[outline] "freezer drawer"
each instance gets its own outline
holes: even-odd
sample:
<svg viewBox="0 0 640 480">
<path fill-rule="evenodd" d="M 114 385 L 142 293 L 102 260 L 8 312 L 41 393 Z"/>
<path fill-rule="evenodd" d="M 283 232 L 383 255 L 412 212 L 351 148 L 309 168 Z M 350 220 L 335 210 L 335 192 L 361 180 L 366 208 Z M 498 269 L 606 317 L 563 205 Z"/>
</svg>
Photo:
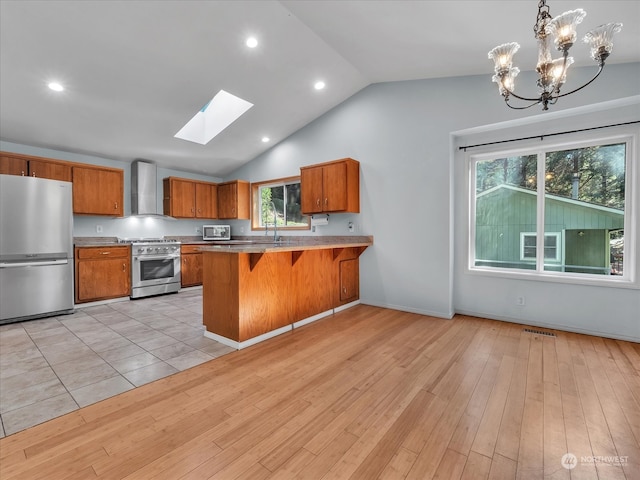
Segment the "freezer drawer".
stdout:
<svg viewBox="0 0 640 480">
<path fill-rule="evenodd" d="M 73 262 L 67 259 L 38 264 L 20 263 L 12 264 L 0 263 L 0 323 L 5 323 L 58 313 L 70 313 L 74 309 L 73 290 Z"/>
</svg>

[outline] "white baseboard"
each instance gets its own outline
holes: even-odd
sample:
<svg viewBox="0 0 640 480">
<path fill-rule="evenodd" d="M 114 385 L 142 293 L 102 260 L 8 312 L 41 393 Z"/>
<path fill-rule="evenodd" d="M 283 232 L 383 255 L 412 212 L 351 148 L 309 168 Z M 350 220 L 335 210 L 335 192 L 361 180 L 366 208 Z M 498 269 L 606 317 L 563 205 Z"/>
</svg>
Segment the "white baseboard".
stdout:
<svg viewBox="0 0 640 480">
<path fill-rule="evenodd" d="M 455 312 L 445 312 L 435 311 L 423 309 L 418 309 L 410 307 L 379 302 L 372 301 L 367 299 L 363 299 L 362 304 L 378 307 L 418 314 L 440 318 L 449 319 L 453 318 Z"/>
<path fill-rule="evenodd" d="M 321 319 L 334 314 L 334 311 L 335 310 L 331 309 L 326 311 L 312 316 L 299 321 L 293 323 L 293 329 L 298 328 Z"/>
<path fill-rule="evenodd" d="M 537 320 L 521 319 L 481 312 L 474 312 L 463 310 L 457 310 L 456 314 L 464 315 L 501 321 L 523 325 L 534 326 L 551 329 L 588 335 L 640 343 L 640 338 L 631 336 L 612 334 L 611 333 L 581 328 L 555 323 L 542 322 Z"/>
<path fill-rule="evenodd" d="M 361 302 L 359 298 L 358 300 L 349 303 L 338 307 L 334 308 L 333 313 L 337 313 L 344 310 L 348 309 L 360 304 Z"/>
<path fill-rule="evenodd" d="M 238 342 L 217 334 L 207 331 L 204 332 L 204 336 L 217 341 L 223 344 L 239 350 L 243 349 L 287 332 L 292 330 L 292 325 L 288 325 L 252 338 L 242 342 Z"/>
</svg>

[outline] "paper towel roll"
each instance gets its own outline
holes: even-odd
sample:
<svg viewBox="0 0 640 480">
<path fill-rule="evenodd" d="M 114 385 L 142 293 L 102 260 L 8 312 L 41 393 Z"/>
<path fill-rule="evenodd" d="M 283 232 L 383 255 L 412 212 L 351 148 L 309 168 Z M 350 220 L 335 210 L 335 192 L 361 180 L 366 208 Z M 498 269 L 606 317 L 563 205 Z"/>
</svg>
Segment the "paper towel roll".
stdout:
<svg viewBox="0 0 640 480">
<path fill-rule="evenodd" d="M 311 226 L 313 226 L 328 225 L 329 221 L 329 215 L 327 214 L 325 215 L 313 215 L 311 219 Z"/>
</svg>

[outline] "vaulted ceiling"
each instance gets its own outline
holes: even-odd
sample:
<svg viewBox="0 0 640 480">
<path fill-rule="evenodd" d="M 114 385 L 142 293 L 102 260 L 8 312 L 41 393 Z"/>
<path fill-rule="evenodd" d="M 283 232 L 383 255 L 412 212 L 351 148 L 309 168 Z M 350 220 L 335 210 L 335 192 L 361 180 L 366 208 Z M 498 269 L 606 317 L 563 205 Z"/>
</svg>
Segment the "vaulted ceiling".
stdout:
<svg viewBox="0 0 640 480">
<path fill-rule="evenodd" d="M 1 140 L 127 161 L 146 159 L 166 167 L 218 176 L 228 174 L 371 83 L 415 79 L 483 74 L 489 83 L 493 68 L 487 57 L 488 50 L 501 43 L 517 40 L 522 46 L 516 61 L 521 70 L 531 69 L 537 60 L 532 30 L 539 1 L 383 1 L 268 1 L 188 1 L 0 0 L 0 136 Z M 640 1 L 549 0 L 552 15 L 583 7 L 588 13 L 578 32 L 582 34 L 600 24 L 617 21 L 624 23 L 608 63 L 640 62 Z M 201 145 L 174 138 L 175 133 L 221 89 L 254 103 L 253 107 L 208 144 Z M 588 47 L 580 42 L 571 50 L 578 66 L 593 64 L 588 57 Z M 53 92 L 46 87 L 52 79 L 64 85 L 64 92 Z M 244 45 L 247 36 L 254 36 L 260 43 L 253 50 Z M 315 81 L 325 81 L 324 90 L 314 90 Z"/>
</svg>

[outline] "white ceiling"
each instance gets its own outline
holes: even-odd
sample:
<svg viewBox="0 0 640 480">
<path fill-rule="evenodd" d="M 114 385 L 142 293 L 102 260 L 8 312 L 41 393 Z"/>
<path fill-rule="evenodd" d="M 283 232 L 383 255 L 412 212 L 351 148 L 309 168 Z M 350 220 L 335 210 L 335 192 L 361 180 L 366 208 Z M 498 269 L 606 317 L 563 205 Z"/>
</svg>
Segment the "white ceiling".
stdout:
<svg viewBox="0 0 640 480">
<path fill-rule="evenodd" d="M 517 40 L 522 46 L 515 59 L 521 70 L 531 70 L 537 59 L 532 31 L 539 1 L 382 1 L 267 1 L 116 1 L 34 1 L 0 0 L 0 138 L 6 141 L 94 155 L 124 161 L 143 159 L 171 168 L 219 176 L 226 175 L 371 83 L 402 80 L 480 74 L 490 79 L 493 69 L 486 52 L 500 43 Z M 579 35 L 600 24 L 615 21 L 625 23 L 608 63 L 640 62 L 640 1 L 548 0 L 552 16 L 571 9 L 584 8 L 588 14 L 579 30 Z M 174 138 L 174 134 L 221 88 L 254 104 L 252 108 L 205 147 Z M 591 65 L 587 46 L 580 42 L 571 50 L 577 65 Z M 60 95 L 45 87 L 54 78 L 67 88 Z M 258 38 L 260 45 L 251 51 L 243 43 L 250 34 Z M 317 78 L 328 84 L 323 92 L 312 89 Z M 267 145 L 260 140 L 265 135 L 272 139 Z"/>
</svg>

